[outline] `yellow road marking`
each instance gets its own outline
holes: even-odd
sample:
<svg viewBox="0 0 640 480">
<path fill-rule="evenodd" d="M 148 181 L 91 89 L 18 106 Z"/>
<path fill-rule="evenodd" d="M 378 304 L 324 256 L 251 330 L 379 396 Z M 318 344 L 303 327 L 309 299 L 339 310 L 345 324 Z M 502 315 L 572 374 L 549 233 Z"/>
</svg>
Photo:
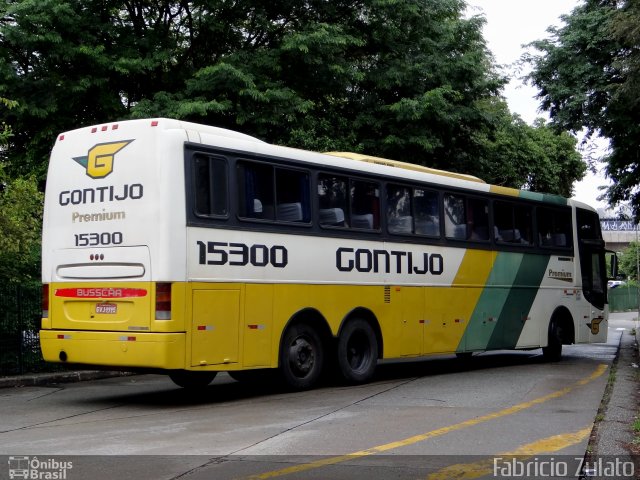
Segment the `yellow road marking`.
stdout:
<svg viewBox="0 0 640 480">
<path fill-rule="evenodd" d="M 516 458 L 520 461 L 525 460 L 538 454 L 556 452 L 572 445 L 579 443 L 589 435 L 592 429 L 592 425 L 579 431 L 547 437 L 528 444 L 523 445 L 512 451 L 498 454 L 493 457 L 472 463 L 451 465 L 431 474 L 426 478 L 430 480 L 469 480 L 478 478 L 493 473 L 495 459 L 502 457 Z"/>
<path fill-rule="evenodd" d="M 296 465 L 282 469 L 249 476 L 248 480 L 261 480 L 319 468 L 375 454 L 410 445 L 439 436 L 483 423 L 509 415 L 514 414 L 531 407 L 565 395 L 577 388 L 593 381 L 602 375 L 608 367 L 606 364 L 600 364 L 592 374 L 567 387 L 544 396 L 503 409 L 492 413 L 410 437 L 405 439 L 385 444 L 343 455 L 331 457 L 303 464 Z"/>
</svg>

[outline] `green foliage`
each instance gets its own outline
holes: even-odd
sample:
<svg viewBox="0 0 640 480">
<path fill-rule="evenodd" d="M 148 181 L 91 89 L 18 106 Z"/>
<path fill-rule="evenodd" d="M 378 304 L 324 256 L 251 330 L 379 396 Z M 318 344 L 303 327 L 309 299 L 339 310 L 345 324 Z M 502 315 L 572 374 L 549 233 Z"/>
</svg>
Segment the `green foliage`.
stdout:
<svg viewBox="0 0 640 480">
<path fill-rule="evenodd" d="M 37 183 L 34 177 L 22 177 L 11 180 L 6 178 L 0 168 L 0 183 L 2 187 L 0 195 L 0 283 L 13 282 L 27 283 L 37 281 L 40 276 L 40 241 L 42 214 L 43 194 L 38 191 Z"/>
<path fill-rule="evenodd" d="M 10 179 L 5 173 L 2 163 L 0 163 L 0 284 L 6 284 L 12 282 L 34 282 L 40 275 L 39 267 L 40 251 L 40 228 L 41 224 L 43 195 L 38 191 L 36 179 L 32 176 Z M 10 139 L 13 135 L 11 127 L 4 123 L 0 132 L 0 148 L 6 149 Z M 19 106 L 16 101 L 0 97 L 0 104 L 9 109 Z"/>
<path fill-rule="evenodd" d="M 613 181 L 605 195 L 612 204 L 627 200 L 631 200 L 636 218 L 640 213 L 640 151 L 638 143 L 640 136 L 640 98 L 638 94 L 640 82 L 640 3 L 636 0 L 585 0 L 571 14 L 563 18 L 565 26 L 558 29 L 551 29 L 552 39 L 535 42 L 531 44 L 541 53 L 528 57 L 534 68 L 530 76 L 531 82 L 539 88 L 542 107 L 550 112 L 554 124 L 559 128 L 576 132 L 585 127 L 589 135 L 600 134 L 610 140 L 610 151 L 604 159 L 607 163 L 606 173 Z"/>
<path fill-rule="evenodd" d="M 539 118 L 532 126 L 527 124 L 516 115 L 510 115 L 506 109 L 506 105 L 494 105 L 494 109 L 498 109 L 496 129 L 489 135 L 481 133 L 475 135 L 479 146 L 481 165 L 480 177 L 493 184 L 514 187 L 523 187 L 533 191 L 550 192 L 569 197 L 572 193 L 572 186 L 575 180 L 583 177 L 587 168 L 576 148 L 576 139 L 565 132 L 558 132 Z"/>
<path fill-rule="evenodd" d="M 619 270 L 620 274 L 625 276 L 630 279 L 638 281 L 637 273 L 638 263 L 637 265 L 640 246 L 640 242 L 632 241 L 622 253 L 619 257 Z"/>
<path fill-rule="evenodd" d="M 571 182 L 581 176 L 581 171 L 564 152 L 565 137 L 555 137 L 541 126 L 529 127 L 510 115 L 499 93 L 506 80 L 496 73 L 481 33 L 482 17 L 464 17 L 464 0 L 283 0 L 278 2 L 205 0 L 181 2 L 162 0 L 18 0 L 0 6 L 5 21 L 0 26 L 0 92 L 17 100 L 20 106 L 0 119 L 14 126 L 9 148 L 2 153 L 9 176 L 31 173 L 44 179 L 46 159 L 56 133 L 81 126 L 134 117 L 167 116 L 240 130 L 271 142 L 314 150 L 352 150 L 477 175 L 507 186 L 538 188 L 554 193 L 569 194 Z M 551 181 L 559 170 L 564 183 Z M 552 169 L 543 164 L 560 160 Z"/>
</svg>

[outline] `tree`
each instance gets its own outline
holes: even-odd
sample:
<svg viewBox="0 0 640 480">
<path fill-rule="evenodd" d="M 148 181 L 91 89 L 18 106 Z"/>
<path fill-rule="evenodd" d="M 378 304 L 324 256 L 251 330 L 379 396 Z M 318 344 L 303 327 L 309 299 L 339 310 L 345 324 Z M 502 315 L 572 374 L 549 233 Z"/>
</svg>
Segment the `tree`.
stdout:
<svg viewBox="0 0 640 480">
<path fill-rule="evenodd" d="M 549 192 L 569 197 L 572 193 L 572 187 L 575 180 L 583 177 L 587 166 L 576 149 L 577 140 L 566 132 L 557 132 L 542 119 L 537 119 L 533 125 L 529 125 L 516 115 L 510 114 L 504 102 L 493 102 L 496 128 L 488 133 L 480 132 L 474 136 L 478 144 L 479 176 L 490 183 L 542 192 Z"/>
<path fill-rule="evenodd" d="M 481 33 L 482 17 L 464 17 L 464 0 L 278 0 L 190 0 L 16 0 L 0 5 L 0 92 L 18 100 L 18 107 L 0 116 L 15 129 L 8 148 L 1 152 L 7 175 L 16 176 L 31 172 L 43 180 L 49 151 L 56 133 L 85 125 L 136 117 L 167 116 L 236 129 L 274 143 L 315 150 L 351 150 L 481 176 L 502 185 L 548 189 L 552 193 L 569 193 L 569 185 L 582 174 L 566 151 L 567 139 L 561 135 L 554 137 L 543 125 L 529 127 L 509 114 L 499 93 L 506 80 L 497 74 Z"/>
<path fill-rule="evenodd" d="M 589 135 L 600 134 L 610 140 L 610 151 L 605 157 L 607 175 L 614 181 L 605 194 L 611 204 L 630 200 L 637 219 L 640 214 L 640 100 L 637 93 L 640 82 L 640 3 L 636 0 L 586 0 L 569 15 L 562 18 L 566 24 L 561 28 L 550 28 L 551 39 L 538 41 L 531 44 L 541 53 L 527 57 L 534 67 L 529 80 L 540 89 L 538 97 L 542 102 L 542 108 L 549 111 L 554 125 L 560 129 L 578 132 L 584 127 Z"/>
<path fill-rule="evenodd" d="M 638 281 L 637 275 L 638 263 L 637 265 L 638 257 L 638 253 L 640 249 L 640 243 L 633 240 L 619 257 L 619 270 L 621 274 L 627 276 L 627 278 Z"/>
<path fill-rule="evenodd" d="M 38 281 L 40 277 L 40 248 L 43 194 L 38 191 L 37 182 L 33 176 L 22 177 L 15 179 L 7 179 L 0 169 L 0 181 L 2 188 L 0 192 L 0 283 L 13 282 L 29 282 Z"/>
<path fill-rule="evenodd" d="M 221 44 L 229 46 L 224 53 L 193 57 L 193 72 L 183 88 L 158 91 L 135 107 L 133 114 L 137 116 L 162 115 L 190 119 L 247 131 L 270 142 L 311 149 L 346 149 L 463 171 L 474 169 L 469 133 L 487 125 L 478 103 L 495 96 L 505 81 L 494 73 L 481 33 L 482 19 L 462 19 L 464 4 L 461 0 L 428 1 L 424 0 L 363 0 L 358 2 L 337 0 L 332 2 L 315 1 L 284 3 L 276 8 L 254 2 L 239 2 L 254 6 L 236 17 L 244 20 L 245 37 L 223 38 Z M 205 31 L 194 30 L 194 43 L 198 44 L 210 36 L 209 29 L 219 21 L 209 9 L 194 11 L 194 24 L 208 26 Z"/>
<path fill-rule="evenodd" d="M 0 162 L 0 283 L 18 281 L 22 282 L 35 280 L 39 278 L 40 237 L 42 214 L 42 207 L 43 195 L 38 191 L 37 182 L 33 176 L 21 177 L 13 179 L 8 178 L 4 172 L 3 166 Z M 0 148 L 6 146 L 13 134 L 11 127 L 4 123 L 0 132 Z M 9 109 L 16 107 L 17 102 L 0 97 L 0 103 Z"/>
</svg>

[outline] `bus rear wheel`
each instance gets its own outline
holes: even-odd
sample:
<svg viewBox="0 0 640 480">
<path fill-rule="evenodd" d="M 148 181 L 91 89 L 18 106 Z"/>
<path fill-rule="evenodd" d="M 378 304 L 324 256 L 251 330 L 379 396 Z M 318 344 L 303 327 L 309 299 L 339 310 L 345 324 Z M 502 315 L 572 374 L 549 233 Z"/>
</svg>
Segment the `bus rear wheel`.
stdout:
<svg viewBox="0 0 640 480">
<path fill-rule="evenodd" d="M 373 376 L 377 364 L 378 352 L 378 346 L 375 334 L 370 324 L 362 319 L 354 319 L 346 324 L 341 333 L 338 341 L 337 352 L 338 368 L 343 378 L 349 382 L 354 383 L 362 383 L 367 381 Z"/>
<path fill-rule="evenodd" d="M 279 368 L 280 374 L 286 386 L 295 390 L 301 390 L 308 389 L 315 385 L 322 372 L 324 361 L 324 353 L 322 340 L 316 329 L 305 323 L 290 325 L 283 337 L 280 349 Z"/>
<path fill-rule="evenodd" d="M 186 389 L 202 389 L 209 385 L 218 372 L 200 372 L 184 370 L 175 370 L 168 374 L 170 378 L 176 385 Z"/>
</svg>

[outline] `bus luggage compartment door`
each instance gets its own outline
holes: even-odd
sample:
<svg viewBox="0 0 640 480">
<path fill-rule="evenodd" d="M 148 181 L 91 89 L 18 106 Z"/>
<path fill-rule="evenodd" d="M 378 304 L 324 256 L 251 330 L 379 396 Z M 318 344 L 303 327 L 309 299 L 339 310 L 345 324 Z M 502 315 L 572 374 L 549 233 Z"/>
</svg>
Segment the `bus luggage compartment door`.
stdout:
<svg viewBox="0 0 640 480">
<path fill-rule="evenodd" d="M 238 363 L 239 343 L 240 297 L 240 290 L 225 289 L 221 290 L 210 289 L 204 290 L 193 290 L 193 308 L 191 338 L 191 366 L 198 366 L 233 363 Z"/>
</svg>

